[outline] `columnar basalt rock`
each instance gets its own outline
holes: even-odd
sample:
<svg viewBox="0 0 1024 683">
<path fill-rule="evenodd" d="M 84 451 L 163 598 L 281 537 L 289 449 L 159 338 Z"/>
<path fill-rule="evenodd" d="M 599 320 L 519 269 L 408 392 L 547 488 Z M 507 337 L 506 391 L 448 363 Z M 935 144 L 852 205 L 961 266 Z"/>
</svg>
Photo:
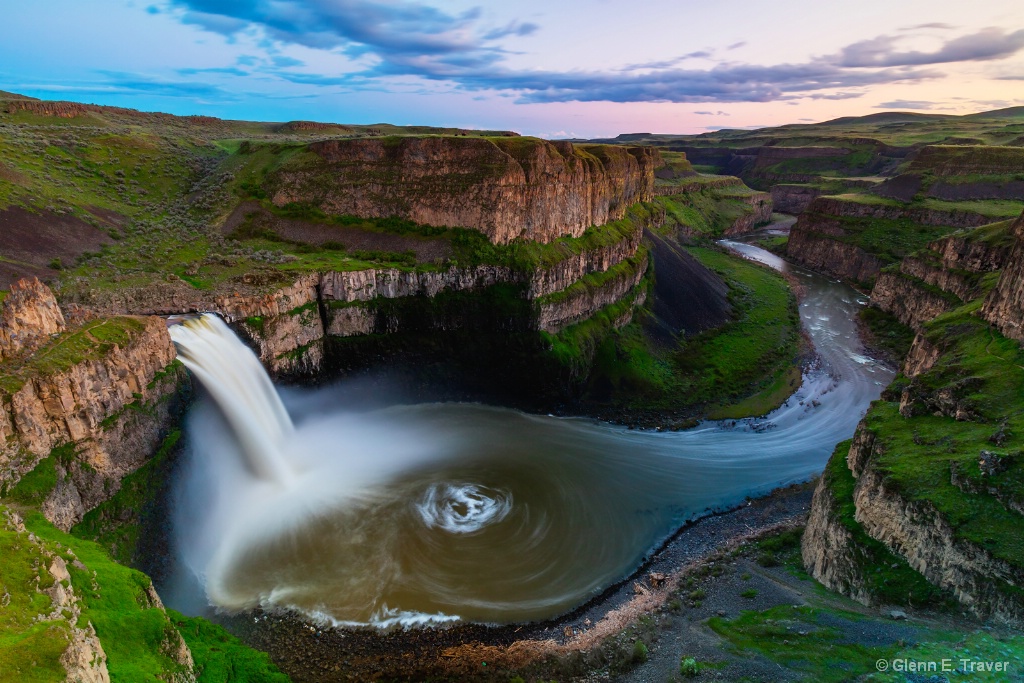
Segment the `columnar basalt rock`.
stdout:
<svg viewBox="0 0 1024 683">
<path fill-rule="evenodd" d="M 929 502 L 908 498 L 889 484 L 884 474 L 874 467 L 869 455 L 867 465 L 858 480 L 854 495 L 856 519 L 867 533 L 907 560 L 910 565 L 930 582 L 951 592 L 955 598 L 975 614 L 1018 626 L 1024 622 L 1024 604 L 1012 589 L 1024 582 L 1024 571 L 994 557 L 983 548 L 959 538 L 955 531 Z"/>
<path fill-rule="evenodd" d="M 824 585 L 864 604 L 872 604 L 873 598 L 866 586 L 855 555 L 857 551 L 852 534 L 839 519 L 838 504 L 825 476 L 819 480 L 814 492 L 813 502 L 801 543 L 803 562 L 807 571 Z"/>
<path fill-rule="evenodd" d="M 888 270 L 880 274 L 871 293 L 872 303 L 882 309 L 893 314 L 903 323 L 917 330 L 934 317 L 984 295 L 986 288 L 984 275 L 1002 269 L 1009 256 L 1010 249 L 1005 238 L 1007 227 L 1004 222 L 968 231 L 963 231 L 934 241 L 924 249 L 902 260 L 897 270 Z"/>
<path fill-rule="evenodd" d="M 910 350 L 903 364 L 902 372 L 908 377 L 912 378 L 931 369 L 939 359 L 941 351 L 923 334 L 918 332 L 913 341 Z"/>
<path fill-rule="evenodd" d="M 635 290 L 644 276 L 648 265 L 648 255 L 644 253 L 636 259 L 636 263 L 627 263 L 605 282 L 596 287 L 579 287 L 568 289 L 551 301 L 541 300 L 537 323 L 538 329 L 550 333 L 555 333 L 574 323 L 590 318 L 602 308 L 618 302 Z"/>
<path fill-rule="evenodd" d="M 877 279 L 871 293 L 872 304 L 892 314 L 902 323 L 916 330 L 920 330 L 925 323 L 933 318 L 954 308 L 962 303 L 959 299 L 920 279 L 901 272 L 882 272 Z"/>
<path fill-rule="evenodd" d="M 330 214 L 350 214 L 368 217 L 400 216 L 424 224 L 470 227 L 484 233 L 492 242 L 505 244 L 519 237 L 546 243 L 562 236 L 579 236 L 589 227 L 621 218 L 630 205 L 653 198 L 654 170 L 662 164 L 655 149 L 551 142 L 529 138 L 405 138 L 335 140 L 313 143 L 308 148 L 309 161 L 279 170 L 268 181 L 274 203 L 281 206 L 294 202 L 310 202 Z"/>
<path fill-rule="evenodd" d="M 808 222 L 802 217 L 791 230 L 787 246 L 787 254 L 796 261 L 808 267 L 854 283 L 869 283 L 874 279 L 885 264 L 878 258 L 855 245 L 835 239 L 838 235 L 825 231 L 820 232 L 808 229 Z"/>
</svg>

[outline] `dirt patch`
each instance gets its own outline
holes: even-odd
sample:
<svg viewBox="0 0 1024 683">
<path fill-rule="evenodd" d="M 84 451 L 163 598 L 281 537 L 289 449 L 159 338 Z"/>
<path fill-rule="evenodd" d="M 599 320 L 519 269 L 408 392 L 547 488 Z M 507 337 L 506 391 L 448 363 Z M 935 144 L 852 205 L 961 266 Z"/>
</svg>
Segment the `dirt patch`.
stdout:
<svg viewBox="0 0 1024 683">
<path fill-rule="evenodd" d="M 87 206 L 86 209 L 89 213 L 104 223 L 112 227 L 121 227 L 126 223 L 127 219 L 124 215 L 114 211 L 94 206 Z"/>
<path fill-rule="evenodd" d="M 13 281 L 28 276 L 35 276 L 45 280 L 53 277 L 57 272 L 52 266 L 55 258 L 65 265 L 72 265 L 80 255 L 86 252 L 99 250 L 101 246 L 113 242 L 105 231 L 71 215 L 61 215 L 47 211 L 33 212 L 21 207 L 11 207 L 0 211 L 0 289 L 6 289 Z"/>
<path fill-rule="evenodd" d="M 27 187 L 29 183 L 28 177 L 16 170 L 11 168 L 0 161 L 0 180 L 4 180 L 23 187 Z"/>
<path fill-rule="evenodd" d="M 245 202 L 235 209 L 222 226 L 222 234 L 229 235 L 244 226 L 261 231 L 269 231 L 287 241 L 319 246 L 329 243 L 342 244 L 347 251 L 377 251 L 398 252 L 413 251 L 419 263 L 442 262 L 452 257 L 453 250 L 449 240 L 442 238 L 427 238 L 414 235 L 403 235 L 355 227 L 285 218 L 275 215 L 253 202 Z"/>
</svg>

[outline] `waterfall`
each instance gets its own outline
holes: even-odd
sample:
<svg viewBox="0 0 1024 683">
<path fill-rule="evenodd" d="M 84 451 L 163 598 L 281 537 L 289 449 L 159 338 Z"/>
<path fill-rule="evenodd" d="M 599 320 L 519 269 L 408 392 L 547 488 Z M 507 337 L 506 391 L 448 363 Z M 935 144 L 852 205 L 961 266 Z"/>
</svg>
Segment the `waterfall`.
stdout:
<svg viewBox="0 0 1024 683">
<path fill-rule="evenodd" d="M 170 327 L 169 331 L 181 361 L 204 386 L 227 420 L 253 473 L 262 479 L 285 486 L 292 482 L 295 474 L 283 456 L 284 443 L 294 433 L 294 426 L 275 388 L 256 355 L 241 341 L 219 317 L 213 314 L 204 315 Z"/>
</svg>

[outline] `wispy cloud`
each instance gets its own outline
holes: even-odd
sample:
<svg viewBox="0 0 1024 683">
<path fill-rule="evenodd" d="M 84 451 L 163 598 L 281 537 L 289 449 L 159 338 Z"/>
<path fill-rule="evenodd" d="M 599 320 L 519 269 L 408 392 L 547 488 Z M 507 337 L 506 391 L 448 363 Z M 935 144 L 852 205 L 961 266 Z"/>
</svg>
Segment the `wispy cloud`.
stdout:
<svg viewBox="0 0 1024 683">
<path fill-rule="evenodd" d="M 202 74 L 219 74 L 237 76 L 248 76 L 249 72 L 233 67 L 213 67 L 209 68 L 181 68 L 174 70 L 179 74 L 185 76 L 192 76 Z"/>
<path fill-rule="evenodd" d="M 899 31 L 912 31 L 928 29 L 953 30 L 958 27 L 942 22 L 929 22 L 906 27 L 901 27 Z"/>
<path fill-rule="evenodd" d="M 995 60 L 1011 56 L 1024 49 L 1024 29 L 1009 33 L 1000 28 L 989 28 L 950 40 L 933 52 L 899 51 L 897 45 L 901 38 L 892 36 L 881 36 L 849 45 L 830 61 L 841 67 L 886 67 L 931 65 L 955 62 Z"/>
<path fill-rule="evenodd" d="M 692 52 L 669 59 L 635 63 L 626 65 L 616 70 L 625 72 L 652 69 L 665 69 L 673 67 L 684 61 L 691 59 L 710 59 L 713 55 L 713 51 L 709 50 L 701 50 Z"/>
<path fill-rule="evenodd" d="M 233 100 L 235 96 L 214 85 L 192 81 L 170 81 L 146 77 L 128 73 L 108 71 L 98 71 L 104 80 L 77 83 L 72 85 L 61 83 L 43 83 L 19 84 L 18 87 L 36 92 L 61 93 L 68 92 L 91 94 L 145 95 L 176 98 Z"/>
<path fill-rule="evenodd" d="M 109 86 L 121 91 L 144 93 L 151 95 L 175 97 L 210 98 L 231 98 L 231 95 L 218 86 L 193 81 L 171 81 L 143 76 L 136 74 L 112 71 L 99 71 L 107 78 L 107 82 L 102 86 Z"/>
<path fill-rule="evenodd" d="M 883 102 L 873 107 L 877 109 L 882 109 L 921 110 L 929 110 L 935 108 L 937 103 L 928 101 L 910 100 L 892 100 L 894 101 Z"/>
</svg>

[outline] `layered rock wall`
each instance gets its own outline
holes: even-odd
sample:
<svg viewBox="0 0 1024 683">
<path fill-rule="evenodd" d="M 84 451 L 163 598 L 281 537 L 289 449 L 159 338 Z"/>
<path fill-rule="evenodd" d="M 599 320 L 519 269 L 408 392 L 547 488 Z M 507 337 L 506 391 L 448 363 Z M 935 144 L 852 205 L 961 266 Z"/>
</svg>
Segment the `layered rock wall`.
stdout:
<svg viewBox="0 0 1024 683">
<path fill-rule="evenodd" d="M 877 464 L 884 447 L 876 435 L 862 422 L 846 456 L 846 464 L 856 481 L 853 493 L 855 520 L 869 537 L 879 542 L 932 584 L 947 591 L 976 615 L 1016 625 L 1024 623 L 1024 604 L 1016 588 L 1024 579 L 1023 570 L 993 556 L 983 548 L 962 539 L 928 500 L 908 496 L 894 485 Z M 815 493 L 802 548 L 804 562 L 810 574 L 827 587 L 868 604 L 876 599 L 866 587 L 865 570 L 854 561 L 857 547 L 851 534 L 837 519 L 835 497 L 824 476 Z"/>
<path fill-rule="evenodd" d="M 550 333 L 556 333 L 572 324 L 588 319 L 604 307 L 617 303 L 635 290 L 644 276 L 648 266 L 648 256 L 646 251 L 634 258 L 615 267 L 600 285 L 588 287 L 585 281 L 540 301 L 537 323 L 538 329 Z M 643 300 L 634 303 L 641 305 Z"/>
<path fill-rule="evenodd" d="M 855 555 L 856 551 L 853 534 L 839 519 L 839 503 L 834 496 L 827 476 L 822 476 L 814 492 L 812 505 L 801 542 L 802 555 L 805 569 L 825 586 L 864 604 L 871 604 L 872 597 L 866 586 Z"/>
<path fill-rule="evenodd" d="M 886 271 L 879 275 L 871 292 L 871 303 L 879 308 L 893 314 L 901 323 L 919 331 L 927 321 L 960 305 L 962 301 L 934 286 L 930 286 L 921 279 L 899 271 Z"/>
<path fill-rule="evenodd" d="M 814 269 L 823 271 L 840 278 L 860 283 L 871 283 L 887 262 L 856 244 L 860 226 L 847 219 L 900 220 L 926 226 L 947 226 L 951 229 L 979 227 L 993 222 L 991 218 L 975 212 L 963 210 L 939 210 L 894 204 L 851 201 L 835 197 L 818 197 L 812 201 L 791 230 L 787 252 L 794 259 Z"/>
<path fill-rule="evenodd" d="M 857 283 L 867 283 L 874 279 L 885 264 L 877 257 L 853 244 L 835 239 L 838 235 L 810 230 L 806 218 L 802 216 L 791 230 L 787 246 L 787 254 L 797 261 L 810 268 L 839 278 Z"/>
<path fill-rule="evenodd" d="M 11 486 L 59 447 L 70 448 L 52 464 L 57 474 L 57 484 L 43 505 L 44 514 L 62 529 L 70 528 L 85 512 L 117 492 L 122 477 L 140 467 L 156 449 L 173 420 L 177 403 L 173 400 L 186 376 L 183 368 L 175 362 L 176 353 L 163 320 L 152 318 L 93 320 L 85 328 L 69 331 L 25 358 L 4 380 L 0 389 L 0 482 Z M 47 362 L 71 352 L 80 342 L 100 351 L 95 354 L 86 353 L 79 361 Z M 126 331 L 126 343 L 106 343 L 107 328 Z M 43 296 L 38 315 L 54 315 Z"/>
<path fill-rule="evenodd" d="M 890 269 L 880 274 L 871 293 L 872 304 L 893 314 L 903 323 L 919 331 L 926 322 L 943 313 L 984 295 L 991 284 L 991 278 L 984 277 L 1003 268 L 1009 256 L 1010 249 L 1005 238 L 1007 227 L 1004 222 L 969 231 L 963 231 L 934 241 L 924 249 L 902 260 L 897 270 Z"/>
<path fill-rule="evenodd" d="M 310 202 L 330 214 L 349 214 L 367 217 L 398 216 L 424 224 L 472 228 L 483 232 L 492 242 L 505 244 L 517 238 L 546 242 L 568 235 L 579 237 L 591 225 L 599 225 L 621 218 L 630 205 L 653 198 L 654 170 L 662 165 L 658 151 L 650 148 L 549 142 L 530 138 L 404 138 L 333 140 L 310 144 L 306 163 L 282 168 L 268 182 L 274 203 L 281 206 L 294 202 Z"/>
<path fill-rule="evenodd" d="M 839 197 L 822 196 L 814 200 L 808 208 L 808 212 L 827 216 L 897 220 L 906 220 L 920 225 L 943 226 L 959 229 L 977 227 L 994 222 L 992 217 L 965 209 L 937 209 L 894 203 L 876 203 L 847 200 Z"/>
<path fill-rule="evenodd" d="M 750 210 L 735 219 L 730 227 L 726 229 L 724 234 L 730 236 L 740 235 L 752 231 L 758 227 L 771 221 L 773 210 L 773 200 L 769 193 L 757 192 L 745 197 L 735 197 L 744 203 Z"/>
</svg>

